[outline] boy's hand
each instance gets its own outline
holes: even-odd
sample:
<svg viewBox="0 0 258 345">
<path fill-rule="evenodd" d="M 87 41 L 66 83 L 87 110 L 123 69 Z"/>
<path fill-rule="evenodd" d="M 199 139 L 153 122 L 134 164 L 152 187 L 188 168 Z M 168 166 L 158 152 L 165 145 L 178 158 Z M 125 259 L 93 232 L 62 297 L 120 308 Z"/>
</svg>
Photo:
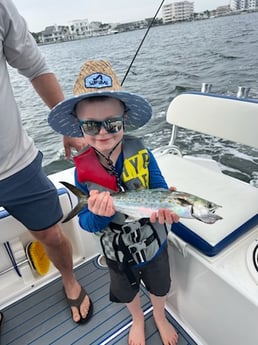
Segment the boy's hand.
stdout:
<svg viewBox="0 0 258 345">
<path fill-rule="evenodd" d="M 168 190 L 172 191 L 176 191 L 176 187 L 172 186 L 168 188 L 170 189 Z"/>
<path fill-rule="evenodd" d="M 164 224 L 166 222 L 170 224 L 174 223 L 179 221 L 179 216 L 174 213 L 173 213 L 168 209 L 159 209 L 158 212 L 153 212 L 150 218 L 151 223 L 155 223 L 157 220 L 160 224 Z"/>
<path fill-rule="evenodd" d="M 90 190 L 90 196 L 88 200 L 88 209 L 93 213 L 97 215 L 102 216 L 110 217 L 115 214 L 115 210 L 112 197 L 108 191 L 100 192 L 96 190 L 92 190 L 91 192 Z"/>
</svg>

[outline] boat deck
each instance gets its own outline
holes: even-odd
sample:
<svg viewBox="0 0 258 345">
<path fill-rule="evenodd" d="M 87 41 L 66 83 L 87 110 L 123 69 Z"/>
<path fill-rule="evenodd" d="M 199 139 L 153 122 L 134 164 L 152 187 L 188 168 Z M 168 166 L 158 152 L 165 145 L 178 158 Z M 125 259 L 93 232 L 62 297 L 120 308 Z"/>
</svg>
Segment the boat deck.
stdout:
<svg viewBox="0 0 258 345">
<path fill-rule="evenodd" d="M 1 345 L 44 345 L 48 344 L 63 345 L 73 344 L 94 345 L 127 345 L 128 332 L 131 324 L 131 319 L 128 311 L 124 304 L 111 303 L 109 300 L 109 277 L 107 269 L 99 266 L 96 258 L 94 258 L 75 269 L 77 278 L 86 289 L 90 295 L 94 304 L 94 316 L 86 325 L 78 325 L 72 322 L 71 315 L 63 291 L 61 279 L 59 278 L 22 299 L 9 306 L 3 311 L 5 315 L 5 321 L 1 338 Z M 141 293 L 142 308 L 145 312 L 146 336 L 146 345 L 157 345 L 162 344 L 152 316 L 152 310 L 150 301 L 146 290 L 142 286 Z M 178 345 L 197 345 L 193 340 L 169 314 L 168 316 L 169 320 L 179 332 L 179 340 Z"/>
</svg>

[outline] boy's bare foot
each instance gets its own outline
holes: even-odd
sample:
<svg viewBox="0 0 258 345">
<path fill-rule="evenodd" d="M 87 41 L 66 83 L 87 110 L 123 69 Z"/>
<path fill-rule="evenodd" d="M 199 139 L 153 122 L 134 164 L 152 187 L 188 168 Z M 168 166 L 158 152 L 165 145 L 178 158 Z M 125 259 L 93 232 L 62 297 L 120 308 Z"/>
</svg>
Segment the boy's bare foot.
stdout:
<svg viewBox="0 0 258 345">
<path fill-rule="evenodd" d="M 128 343 L 130 345 L 145 345 L 145 341 L 144 322 L 144 317 L 143 320 L 137 320 L 133 321 L 131 328 L 129 332 L 129 336 Z"/>
<path fill-rule="evenodd" d="M 157 320 L 155 318 L 155 322 L 160 334 L 162 341 L 164 345 L 176 345 L 178 341 L 178 335 L 176 331 L 169 321 L 164 317 L 164 318 Z"/>
</svg>

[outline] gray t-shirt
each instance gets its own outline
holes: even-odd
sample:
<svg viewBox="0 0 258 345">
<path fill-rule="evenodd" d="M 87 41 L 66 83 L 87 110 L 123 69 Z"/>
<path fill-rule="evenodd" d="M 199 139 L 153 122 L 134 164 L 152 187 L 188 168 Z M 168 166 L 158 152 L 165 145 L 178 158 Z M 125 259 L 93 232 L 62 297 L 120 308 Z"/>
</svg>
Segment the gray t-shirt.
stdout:
<svg viewBox="0 0 258 345">
<path fill-rule="evenodd" d="M 21 123 L 21 118 L 14 96 L 12 88 L 16 86 L 11 84 L 6 63 L 17 69 L 19 73 L 31 80 L 40 75 L 50 72 L 40 51 L 34 39 L 28 30 L 25 20 L 21 17 L 16 8 L 11 0 L 0 0 L 0 180 L 4 179 L 14 174 L 24 168 L 31 163 L 36 156 L 38 151 L 34 144 L 33 140 L 28 136 Z"/>
</svg>

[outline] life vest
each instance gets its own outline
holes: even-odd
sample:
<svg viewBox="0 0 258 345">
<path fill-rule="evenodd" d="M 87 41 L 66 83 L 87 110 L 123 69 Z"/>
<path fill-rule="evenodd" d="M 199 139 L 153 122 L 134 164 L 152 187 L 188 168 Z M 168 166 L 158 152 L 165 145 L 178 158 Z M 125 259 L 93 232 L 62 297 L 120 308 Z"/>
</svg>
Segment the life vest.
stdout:
<svg viewBox="0 0 258 345">
<path fill-rule="evenodd" d="M 151 224 L 149 219 L 140 219 L 133 222 L 126 222 L 127 215 L 117 212 L 109 226 L 100 232 L 95 234 L 100 237 L 102 248 L 105 255 L 108 259 L 113 260 L 126 265 L 132 265 L 144 263 L 151 260 L 157 253 L 161 245 L 166 241 L 167 235 L 167 230 L 166 226 L 158 223 Z M 133 136 L 125 135 L 123 139 L 123 168 L 120 176 L 121 184 L 128 190 L 139 188 L 149 188 L 149 155 L 148 151 L 144 146 L 141 140 Z M 96 158 L 91 150 L 89 154 L 83 155 L 83 159 L 75 160 L 79 180 L 79 170 L 80 172 L 80 183 L 86 183 L 88 190 L 96 189 L 101 191 L 107 189 L 114 191 L 118 189 L 114 184 L 115 180 L 110 183 L 109 175 L 111 176 L 100 163 L 95 162 Z M 83 167 L 79 165 L 83 162 Z M 97 172 L 93 169 L 99 169 Z M 82 172 L 82 168 L 86 170 Z"/>
<path fill-rule="evenodd" d="M 73 157 L 74 162 L 77 170 L 77 178 L 80 183 L 91 182 L 95 183 L 110 190 L 110 191 L 114 191 L 118 192 L 117 180 L 115 175 L 109 173 L 103 166 L 100 162 L 95 151 L 93 147 L 89 146 L 82 152 L 78 155 Z"/>
</svg>

